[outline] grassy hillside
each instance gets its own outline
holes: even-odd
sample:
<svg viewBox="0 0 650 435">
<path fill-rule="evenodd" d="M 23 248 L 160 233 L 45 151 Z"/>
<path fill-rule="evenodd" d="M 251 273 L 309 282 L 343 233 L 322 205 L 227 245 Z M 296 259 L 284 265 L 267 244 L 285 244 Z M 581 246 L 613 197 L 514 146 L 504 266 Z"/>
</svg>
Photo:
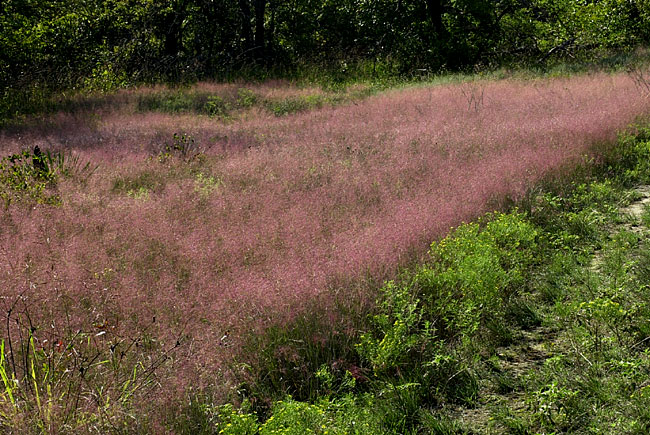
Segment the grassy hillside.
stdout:
<svg viewBox="0 0 650 435">
<path fill-rule="evenodd" d="M 80 103 L 55 115 L 7 127 L 2 131 L 0 255 L 0 284 L 6 316 L 2 332 L 0 414 L 5 427 L 88 432 L 107 430 L 246 433 L 278 431 L 355 433 L 427 431 L 582 431 L 602 421 L 627 430 L 644 427 L 641 379 L 645 373 L 643 308 L 628 297 L 643 297 L 643 276 L 627 273 L 626 265 L 644 252 L 625 231 L 608 243 L 629 185 L 646 182 L 647 132 L 617 143 L 617 134 L 650 110 L 643 76 L 598 73 L 567 78 L 479 80 L 382 92 L 363 88 L 336 91 L 208 84 L 185 90 L 146 89 L 112 96 L 112 100 Z M 573 367 L 580 359 L 590 361 L 588 375 L 602 383 L 600 390 L 586 390 Z M 637 364 L 632 380 L 618 376 L 620 366 L 613 363 L 610 349 L 623 364 Z M 552 191 L 535 187 L 554 177 L 568 177 L 577 183 L 551 182 Z M 515 200 L 520 210 L 507 214 L 491 213 L 505 210 Z M 597 248 L 604 252 L 592 267 L 590 258 Z M 620 395 L 608 382 L 621 378 Z M 626 411 L 607 414 L 611 402 Z M 555 350 L 534 350 L 538 342 Z M 581 282 L 582 269 L 594 275 Z M 619 263 L 604 267 L 617 254 Z"/>
</svg>

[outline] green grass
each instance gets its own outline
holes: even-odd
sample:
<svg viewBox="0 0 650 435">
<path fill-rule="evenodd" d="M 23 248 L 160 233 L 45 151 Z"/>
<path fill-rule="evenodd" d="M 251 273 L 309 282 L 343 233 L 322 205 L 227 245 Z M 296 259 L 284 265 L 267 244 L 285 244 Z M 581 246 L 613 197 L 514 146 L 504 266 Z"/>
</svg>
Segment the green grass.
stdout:
<svg viewBox="0 0 650 435">
<path fill-rule="evenodd" d="M 305 95 L 282 97 L 265 97 L 248 88 L 241 88 L 237 89 L 236 95 L 218 95 L 187 89 L 170 90 L 160 91 L 140 96 L 137 103 L 137 110 L 141 112 L 156 111 L 177 114 L 188 113 L 202 115 L 225 120 L 235 117 L 242 112 L 254 107 L 259 107 L 277 116 L 284 116 L 325 106 L 332 106 L 364 98 L 374 94 L 386 87 L 381 85 L 369 84 L 357 89 L 350 90 L 345 85 L 335 89 L 324 89 L 324 93 L 316 93 Z"/>
</svg>

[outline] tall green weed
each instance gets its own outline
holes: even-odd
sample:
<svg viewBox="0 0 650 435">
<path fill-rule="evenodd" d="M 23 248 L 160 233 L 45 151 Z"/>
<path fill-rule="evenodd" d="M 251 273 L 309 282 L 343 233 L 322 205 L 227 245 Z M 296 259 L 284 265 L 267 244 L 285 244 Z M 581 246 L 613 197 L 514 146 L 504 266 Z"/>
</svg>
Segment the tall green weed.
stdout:
<svg viewBox="0 0 650 435">
<path fill-rule="evenodd" d="M 430 252 L 431 261 L 416 272 L 413 278 L 402 284 L 388 283 L 382 290 L 383 298 L 380 304 L 380 313 L 372 317 L 375 331 L 362 335 L 359 350 L 377 373 L 388 373 L 411 368 L 426 359 L 430 363 L 445 358 L 444 349 L 448 343 L 468 341 L 478 334 L 489 336 L 489 324 L 505 321 L 506 306 L 510 299 L 525 286 L 530 267 L 534 264 L 534 255 L 538 230 L 526 221 L 523 215 L 516 213 L 487 215 L 484 227 L 479 223 L 464 224 L 441 241 L 432 244 Z"/>
<path fill-rule="evenodd" d="M 89 162 L 82 162 L 77 155 L 66 153 L 62 151 L 52 152 L 48 150 L 41 152 L 39 148 L 35 147 L 34 151 L 24 151 L 4 157 L 0 161 L 0 199 L 6 208 L 11 203 L 25 201 L 45 204 L 56 205 L 61 204 L 61 199 L 56 189 L 57 180 L 62 176 L 68 178 L 76 178 L 78 182 L 83 183 L 98 169 Z"/>
</svg>

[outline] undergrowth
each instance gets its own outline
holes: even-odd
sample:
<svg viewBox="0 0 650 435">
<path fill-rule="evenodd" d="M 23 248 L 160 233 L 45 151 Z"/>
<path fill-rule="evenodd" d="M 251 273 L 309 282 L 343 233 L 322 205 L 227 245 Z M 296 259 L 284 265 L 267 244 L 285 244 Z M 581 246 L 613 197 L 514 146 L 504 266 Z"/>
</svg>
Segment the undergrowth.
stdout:
<svg viewBox="0 0 650 435">
<path fill-rule="evenodd" d="M 384 86 L 377 84 L 361 86 L 358 90 L 345 87 L 337 89 L 324 89 L 323 93 L 315 93 L 285 97 L 265 96 L 253 90 L 243 87 L 237 88 L 236 92 L 217 94 L 189 89 L 169 89 L 140 96 L 137 103 L 137 110 L 142 112 L 149 111 L 157 111 L 175 114 L 188 113 L 203 115 L 222 120 L 228 120 L 234 118 L 240 113 L 253 107 L 258 107 L 277 116 L 282 116 L 323 107 L 336 105 L 364 98 L 380 91 Z"/>
<path fill-rule="evenodd" d="M 57 180 L 61 177 L 71 178 L 76 177 L 78 182 L 84 183 L 87 179 L 96 169 L 90 162 L 83 163 L 75 154 L 66 154 L 62 151 L 51 152 L 47 150 L 43 153 L 38 146 L 32 151 L 24 151 L 4 157 L 0 161 L 0 199 L 6 209 L 11 202 L 22 202 L 26 201 L 44 204 L 57 205 L 61 203 L 61 199 L 56 190 Z"/>
<path fill-rule="evenodd" d="M 145 332 L 134 336 L 121 335 L 108 320 L 94 324 L 92 329 L 74 329 L 69 325 L 61 326 L 53 324 L 46 328 L 32 323 L 32 304 L 26 295 L 11 301 L 5 300 L 5 339 L 0 340 L 0 430 L 9 433 L 17 429 L 22 433 L 66 433 L 115 432 L 136 426 L 132 424 L 136 418 L 134 405 L 157 387 L 156 371 L 168 361 L 173 353 L 181 344 L 180 339 L 170 346 L 149 342 Z M 145 357 L 145 347 L 154 348 L 154 352 Z M 147 426 L 143 420 L 138 426 Z"/>
</svg>

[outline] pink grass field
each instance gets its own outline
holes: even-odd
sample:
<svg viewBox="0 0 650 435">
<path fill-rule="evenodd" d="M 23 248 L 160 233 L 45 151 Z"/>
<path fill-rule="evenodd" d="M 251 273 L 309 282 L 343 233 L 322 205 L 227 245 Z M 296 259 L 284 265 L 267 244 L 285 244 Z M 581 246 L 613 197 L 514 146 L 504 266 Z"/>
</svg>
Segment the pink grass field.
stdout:
<svg viewBox="0 0 650 435">
<path fill-rule="evenodd" d="M 107 328 L 102 341 L 146 333 L 164 347 L 184 338 L 163 384 L 184 388 L 224 380 L 214 375 L 234 350 L 241 335 L 294 315 L 305 302 L 318 299 L 326 310 L 336 300 L 364 301 L 363 286 L 344 285 L 358 278 L 388 279 L 400 266 L 426 252 L 430 241 L 445 234 L 453 226 L 484 213 L 507 196 L 516 197 L 548 173 L 592 154 L 595 145 L 612 142 L 620 131 L 650 111 L 650 101 L 626 74 L 594 74 L 571 78 L 487 81 L 396 90 L 353 103 L 278 118 L 263 111 L 225 122 L 203 116 L 134 113 L 105 108 L 90 114 L 58 114 L 29 128 L 14 128 L 0 133 L 0 156 L 39 144 L 42 149 L 60 150 L 100 166 L 83 184 L 73 177 L 57 184 L 64 205 L 57 207 L 17 203 L 0 212 L 0 288 L 5 309 L 21 294 L 39 328 L 35 335 L 78 329 Z M 157 155 L 176 133 L 191 135 L 204 154 L 188 162 L 175 158 L 161 162 Z M 118 188 L 120 180 L 137 180 L 148 179 L 143 189 Z M 217 86 L 202 84 L 203 91 Z"/>
</svg>

